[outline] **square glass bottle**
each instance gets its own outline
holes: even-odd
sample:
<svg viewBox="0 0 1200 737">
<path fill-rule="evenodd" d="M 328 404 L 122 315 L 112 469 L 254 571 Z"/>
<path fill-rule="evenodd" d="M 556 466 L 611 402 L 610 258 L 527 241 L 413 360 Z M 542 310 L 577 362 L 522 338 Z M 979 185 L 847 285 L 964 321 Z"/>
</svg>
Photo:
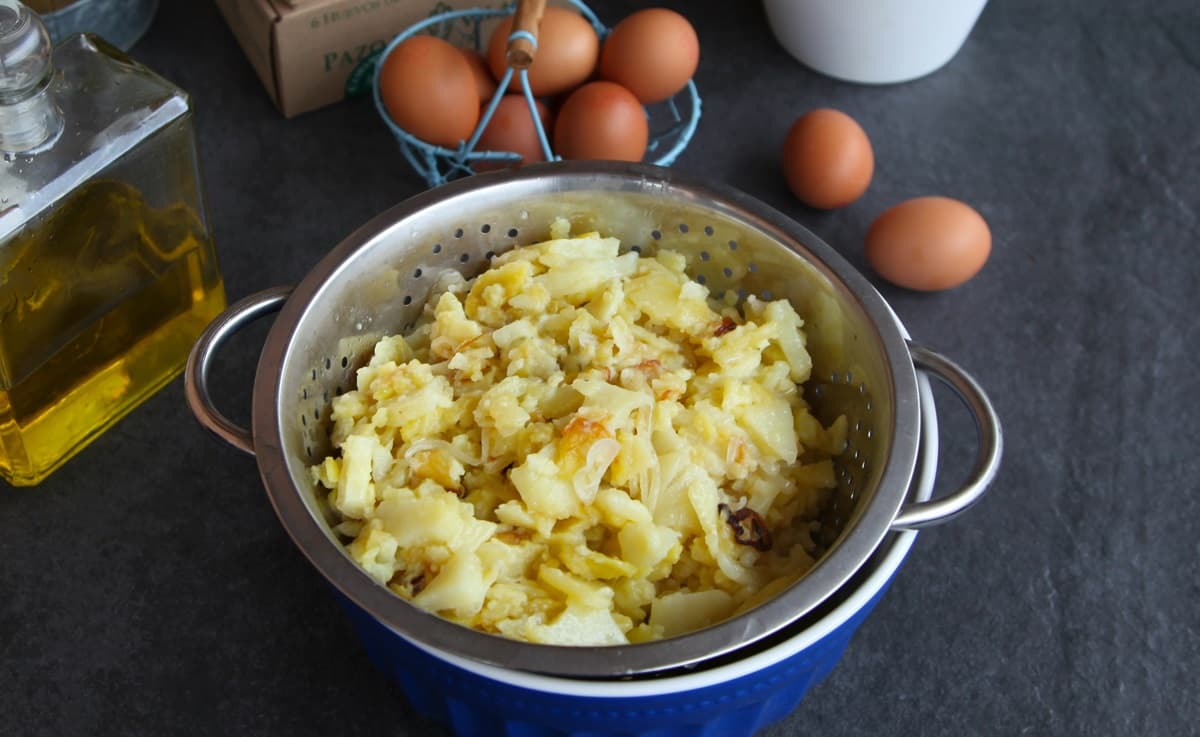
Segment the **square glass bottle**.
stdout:
<svg viewBox="0 0 1200 737">
<path fill-rule="evenodd" d="M 17 0 L 0 0 L 0 477 L 15 485 L 34 485 L 181 372 L 193 341 L 226 303 L 211 237 L 200 177 L 191 103 L 187 94 L 94 35 L 73 36 L 52 49 L 40 19 Z"/>
</svg>

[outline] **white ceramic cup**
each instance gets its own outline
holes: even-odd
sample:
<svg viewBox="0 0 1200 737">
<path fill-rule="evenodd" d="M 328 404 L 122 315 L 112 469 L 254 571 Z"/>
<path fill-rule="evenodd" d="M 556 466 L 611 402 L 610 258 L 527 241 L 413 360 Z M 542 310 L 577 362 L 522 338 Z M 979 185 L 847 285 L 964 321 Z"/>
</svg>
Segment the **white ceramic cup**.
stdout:
<svg viewBox="0 0 1200 737">
<path fill-rule="evenodd" d="M 763 0 L 768 22 L 777 40 L 790 54 L 812 69 L 832 77 L 853 82 L 876 84 L 904 82 L 931 73 L 950 61 L 966 40 L 987 0 Z"/>
</svg>

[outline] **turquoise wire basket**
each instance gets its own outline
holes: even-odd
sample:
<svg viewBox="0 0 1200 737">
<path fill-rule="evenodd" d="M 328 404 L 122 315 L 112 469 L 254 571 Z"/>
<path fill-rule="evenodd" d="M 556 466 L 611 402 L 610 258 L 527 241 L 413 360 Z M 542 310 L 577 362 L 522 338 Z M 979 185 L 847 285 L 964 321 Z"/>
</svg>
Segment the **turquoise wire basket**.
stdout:
<svg viewBox="0 0 1200 737">
<path fill-rule="evenodd" d="M 372 85 L 372 94 L 377 112 L 397 140 L 401 151 L 410 165 L 433 187 L 458 177 L 476 173 L 472 165 L 478 162 L 518 162 L 521 157 L 517 152 L 480 150 L 476 146 L 502 98 L 509 90 L 515 77 L 532 112 L 532 116 L 546 161 L 562 160 L 553 151 L 530 89 L 527 70 L 509 67 L 484 110 L 471 137 L 452 149 L 423 141 L 399 126 L 392 120 L 383 103 L 380 90 L 380 75 L 384 60 L 402 41 L 419 34 L 433 35 L 456 45 L 482 51 L 485 43 L 483 24 L 514 14 L 516 7 L 514 2 L 500 8 L 492 9 L 479 8 L 438 13 L 410 27 L 393 38 L 377 57 Z M 701 99 L 693 80 L 689 80 L 685 87 L 671 99 L 645 108 L 650 126 L 650 136 L 644 161 L 661 166 L 670 166 L 687 146 L 693 136 L 701 115 Z M 582 1 L 567 0 L 594 27 L 602 43 L 610 31 Z M 524 37 L 536 44 L 536 40 L 518 30 L 510 38 Z"/>
</svg>

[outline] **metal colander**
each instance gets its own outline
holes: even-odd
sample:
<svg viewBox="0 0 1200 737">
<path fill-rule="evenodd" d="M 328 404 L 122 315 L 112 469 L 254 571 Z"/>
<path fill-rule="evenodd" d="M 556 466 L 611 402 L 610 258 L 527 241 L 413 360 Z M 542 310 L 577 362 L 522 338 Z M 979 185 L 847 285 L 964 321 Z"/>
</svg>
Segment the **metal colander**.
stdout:
<svg viewBox="0 0 1200 737">
<path fill-rule="evenodd" d="M 457 655 L 505 667 L 580 678 L 634 677 L 696 667 L 778 632 L 827 599 L 867 560 L 890 530 L 914 528 L 943 521 L 961 512 L 983 493 L 997 469 L 1000 452 L 999 422 L 979 387 L 957 367 L 936 354 L 907 343 L 892 311 L 868 282 L 825 243 L 776 212 L 740 193 L 683 179 L 667 170 L 645 165 L 559 162 L 465 179 L 431 190 L 392 208 L 353 233 L 316 266 L 294 290 L 279 288 L 255 295 L 230 308 L 198 342 L 186 373 L 188 401 L 201 422 L 231 444 L 256 456 L 264 484 L 283 525 L 313 564 L 343 595 L 406 638 Z M 569 218 L 574 233 L 595 230 L 621 239 L 622 247 L 650 254 L 662 247 L 686 254 L 689 274 L 717 296 L 787 298 L 804 319 L 814 378 L 803 388 L 816 416 L 826 424 L 842 414 L 849 420 L 848 448 L 834 459 L 840 482 L 825 522 L 828 551 L 808 573 L 780 595 L 747 613 L 693 633 L 637 645 L 597 647 L 537 646 L 471 630 L 415 608 L 372 580 L 351 559 L 329 527 L 332 516 L 306 469 L 331 451 L 328 434 L 331 399 L 355 386 L 354 375 L 382 336 L 410 330 L 428 296 L 448 269 L 469 278 L 485 270 L 494 256 L 515 246 L 546 240 L 553 219 Z M 920 412 L 914 361 L 957 389 L 975 415 L 981 442 L 976 468 L 963 488 L 940 500 L 903 506 L 919 451 Z M 242 324 L 279 308 L 260 359 L 254 387 L 252 433 L 236 426 L 216 411 L 207 392 L 207 367 L 215 349 Z"/>
</svg>

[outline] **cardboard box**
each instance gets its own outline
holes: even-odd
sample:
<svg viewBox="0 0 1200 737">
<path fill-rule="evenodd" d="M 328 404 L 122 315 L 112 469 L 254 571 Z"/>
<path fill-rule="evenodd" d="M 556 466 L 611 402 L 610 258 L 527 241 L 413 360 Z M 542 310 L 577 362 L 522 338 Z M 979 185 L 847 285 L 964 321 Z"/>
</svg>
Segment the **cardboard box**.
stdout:
<svg viewBox="0 0 1200 737">
<path fill-rule="evenodd" d="M 447 0 L 215 0 L 219 8 L 272 99 L 285 117 L 292 117 L 370 91 L 376 59 L 384 47 L 399 33 L 413 24 L 434 14 L 456 9 L 502 5 L 498 1 Z"/>
</svg>

